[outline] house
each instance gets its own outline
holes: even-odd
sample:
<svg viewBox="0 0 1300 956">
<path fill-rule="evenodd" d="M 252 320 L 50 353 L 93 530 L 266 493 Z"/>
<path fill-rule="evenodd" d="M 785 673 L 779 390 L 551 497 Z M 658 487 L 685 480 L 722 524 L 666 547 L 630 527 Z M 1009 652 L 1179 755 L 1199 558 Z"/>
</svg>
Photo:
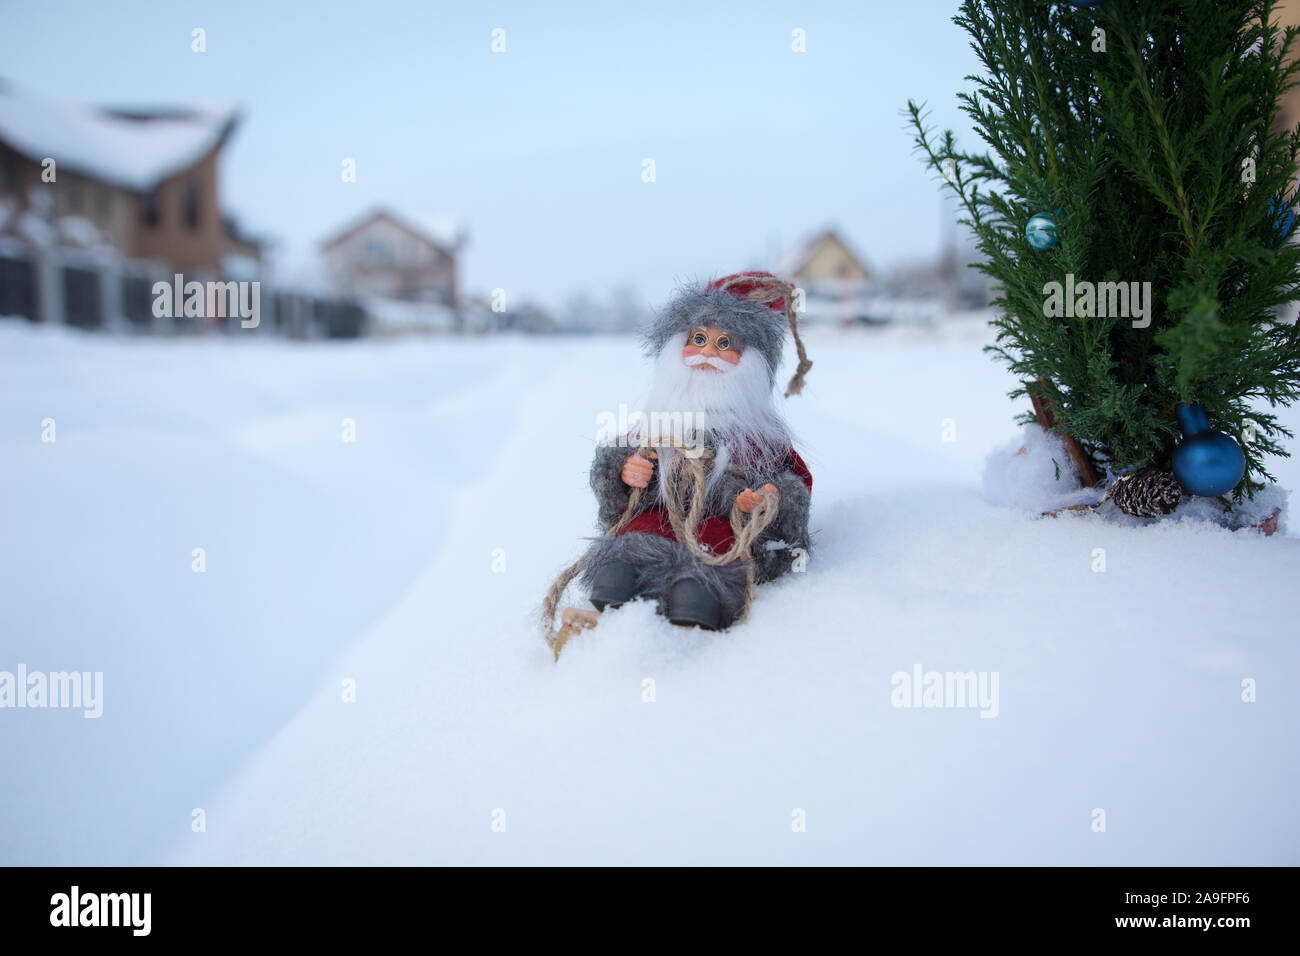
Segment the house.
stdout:
<svg viewBox="0 0 1300 956">
<path fill-rule="evenodd" d="M 864 262 L 835 228 L 826 228 L 806 240 L 785 257 L 778 267 L 778 274 L 793 280 L 800 288 L 825 294 L 837 294 L 864 284 L 870 280 L 872 274 Z"/>
<path fill-rule="evenodd" d="M 865 262 L 835 228 L 829 227 L 816 233 L 798 245 L 779 262 L 774 270 L 778 275 L 791 280 L 803 291 L 804 320 L 849 324 L 865 319 L 862 299 L 872 288 L 873 276 Z"/>
<path fill-rule="evenodd" d="M 940 241 L 941 250 L 935 258 L 909 266 L 895 266 L 887 273 L 876 275 L 839 232 L 831 227 L 818 232 L 786 256 L 774 271 L 791 278 L 804 293 L 804 321 L 840 325 L 927 324 L 950 312 L 975 312 L 985 307 L 991 294 L 986 276 L 969 266 L 981 258 L 969 234 L 957 224 L 955 207 L 945 214 L 945 226 Z"/>
<path fill-rule="evenodd" d="M 9 210 L 0 229 L 28 242 L 39 242 L 42 228 L 50 236 L 75 246 L 104 245 L 125 258 L 158 262 L 173 272 L 222 273 L 223 259 L 234 246 L 244 258 L 259 255 L 257 242 L 234 233 L 221 211 L 218 167 L 221 154 L 239 120 L 233 107 L 120 110 L 42 102 L 0 81 L 0 206 Z"/>
<path fill-rule="evenodd" d="M 380 208 L 365 214 L 322 242 L 321 251 L 331 283 L 340 291 L 357 296 L 438 304 L 453 309 L 458 308 L 458 258 L 466 240 L 465 233 L 449 221 L 419 223 L 411 216 Z"/>
</svg>

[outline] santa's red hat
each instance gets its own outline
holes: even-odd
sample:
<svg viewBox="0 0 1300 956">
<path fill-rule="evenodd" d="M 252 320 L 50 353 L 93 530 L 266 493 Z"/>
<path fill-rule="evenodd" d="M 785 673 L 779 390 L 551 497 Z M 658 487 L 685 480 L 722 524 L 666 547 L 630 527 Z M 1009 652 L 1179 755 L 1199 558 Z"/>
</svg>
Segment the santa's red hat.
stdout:
<svg viewBox="0 0 1300 956">
<path fill-rule="evenodd" d="M 780 279 L 772 273 L 764 271 L 747 271 L 726 276 L 709 283 L 707 288 L 711 290 L 721 290 L 738 297 L 753 297 L 775 311 L 784 313 L 787 306 L 787 287 L 793 295 L 793 285 Z"/>
</svg>

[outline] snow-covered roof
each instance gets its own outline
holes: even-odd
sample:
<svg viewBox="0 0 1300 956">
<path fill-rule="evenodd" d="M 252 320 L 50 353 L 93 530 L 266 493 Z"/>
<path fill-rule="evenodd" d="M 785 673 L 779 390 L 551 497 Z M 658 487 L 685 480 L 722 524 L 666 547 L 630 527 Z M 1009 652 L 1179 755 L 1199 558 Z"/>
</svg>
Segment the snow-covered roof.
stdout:
<svg viewBox="0 0 1300 956">
<path fill-rule="evenodd" d="M 82 105 L 50 103 L 35 99 L 9 85 L 0 83 L 0 140 L 35 162 L 52 157 L 60 167 L 137 191 L 149 190 L 162 180 L 193 165 L 227 137 L 238 119 L 237 109 L 229 104 L 181 109 L 127 111 L 99 109 Z"/>
<path fill-rule="evenodd" d="M 439 214 L 427 215 L 403 211 L 399 216 L 407 220 L 433 238 L 446 249 L 453 250 L 465 236 L 465 226 L 460 220 L 448 214 Z"/>
<path fill-rule="evenodd" d="M 434 243 L 445 251 L 454 253 L 466 237 L 464 226 L 453 217 L 446 215 L 426 215 L 404 211 L 398 213 L 386 207 L 377 207 L 369 210 L 326 238 L 321 243 L 321 248 L 327 249 L 347 238 L 376 219 L 385 219 L 417 237 Z"/>
</svg>

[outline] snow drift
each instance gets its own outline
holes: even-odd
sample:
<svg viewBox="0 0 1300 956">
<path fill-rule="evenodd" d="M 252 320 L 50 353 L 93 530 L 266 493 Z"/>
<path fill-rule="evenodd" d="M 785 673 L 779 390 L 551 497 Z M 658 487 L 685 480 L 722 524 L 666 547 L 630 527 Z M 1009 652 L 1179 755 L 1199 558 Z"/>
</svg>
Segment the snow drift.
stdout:
<svg viewBox="0 0 1300 956">
<path fill-rule="evenodd" d="M 787 408 L 813 472 L 816 551 L 806 570 L 763 589 L 749 622 L 722 635 L 678 631 L 637 603 L 616 611 L 552 663 L 534 619 L 544 589 L 593 531 L 594 504 L 584 482 L 599 415 L 639 396 L 623 371 L 636 348 L 632 340 L 485 340 L 288 345 L 271 341 L 130 342 L 12 325 L 0 328 L 0 527 L 1 666 L 104 671 L 103 717 L 48 711 L 0 711 L 0 757 L 13 771 L 0 794 L 0 861 L 15 863 L 862 863 L 1294 864 L 1300 861 L 1300 827 L 1294 815 L 1299 666 L 1290 590 L 1300 570 L 1300 542 L 1186 520 L 1139 528 L 1076 515 L 1045 521 L 993 503 L 979 490 L 988 452 L 1014 434 L 1008 379 L 970 341 L 888 334 L 811 336 L 809 388 Z M 915 675 L 971 675 L 997 690 L 996 709 L 899 691 Z M 519 505 L 521 470 L 541 499 Z M 57 421 L 57 442 L 40 441 L 43 419 Z M 206 548 L 206 572 L 191 571 L 193 548 Z M 1292 487 L 1300 473 L 1291 461 L 1275 470 Z"/>
</svg>

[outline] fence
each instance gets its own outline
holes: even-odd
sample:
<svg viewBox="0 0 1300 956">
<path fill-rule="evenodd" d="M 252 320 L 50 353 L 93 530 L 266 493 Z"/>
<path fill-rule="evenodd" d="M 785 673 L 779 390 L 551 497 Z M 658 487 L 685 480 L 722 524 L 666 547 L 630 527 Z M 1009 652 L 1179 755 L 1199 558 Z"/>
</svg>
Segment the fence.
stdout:
<svg viewBox="0 0 1300 956">
<path fill-rule="evenodd" d="M 161 281 L 171 288 L 174 278 L 152 263 L 113 260 L 65 250 L 36 254 L 28 246 L 0 242 L 0 317 L 18 317 L 34 322 L 53 322 L 89 330 L 110 328 L 155 333 L 219 330 L 244 333 L 271 333 L 293 338 L 355 338 L 368 332 L 367 311 L 354 300 L 267 289 L 265 283 L 260 283 L 260 313 L 256 328 L 244 328 L 240 314 L 187 316 L 159 308 L 154 286 Z M 186 274 L 186 281 L 218 278 Z"/>
<path fill-rule="evenodd" d="M 19 316 L 34 322 L 41 321 L 42 315 L 39 305 L 38 285 L 34 263 L 20 257 L 16 250 L 6 254 L 6 250 L 0 248 L 0 316 Z"/>
</svg>

